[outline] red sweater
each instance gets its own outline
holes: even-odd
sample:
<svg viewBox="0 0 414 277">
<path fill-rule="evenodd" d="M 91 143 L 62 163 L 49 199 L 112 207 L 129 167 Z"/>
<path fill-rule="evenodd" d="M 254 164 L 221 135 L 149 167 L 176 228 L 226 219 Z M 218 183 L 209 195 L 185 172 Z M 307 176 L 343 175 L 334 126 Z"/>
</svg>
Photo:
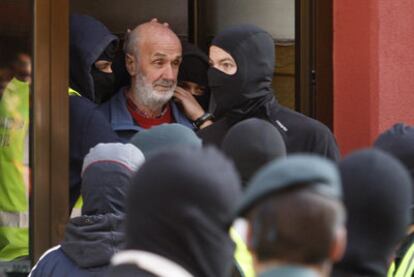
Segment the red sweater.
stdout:
<svg viewBox="0 0 414 277">
<path fill-rule="evenodd" d="M 127 97 L 127 104 L 128 110 L 136 123 L 141 127 L 145 129 L 148 129 L 154 126 L 160 125 L 164 123 L 173 123 L 174 121 L 172 114 L 170 104 L 167 104 L 164 109 L 161 115 L 155 118 L 149 118 L 145 117 L 142 113 L 140 113 L 137 107 L 129 97 Z"/>
</svg>

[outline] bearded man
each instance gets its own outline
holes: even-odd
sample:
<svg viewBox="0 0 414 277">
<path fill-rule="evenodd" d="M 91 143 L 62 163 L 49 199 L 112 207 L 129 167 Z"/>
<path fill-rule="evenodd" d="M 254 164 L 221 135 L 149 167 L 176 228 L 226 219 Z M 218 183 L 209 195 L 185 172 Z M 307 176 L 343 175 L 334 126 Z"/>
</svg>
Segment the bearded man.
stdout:
<svg viewBox="0 0 414 277">
<path fill-rule="evenodd" d="M 107 102 L 101 105 L 100 109 L 109 120 L 114 131 L 126 142 L 138 131 L 166 123 L 178 123 L 193 129 L 193 125 L 172 99 L 176 88 L 178 72 L 182 57 L 182 50 L 180 41 L 176 34 L 166 25 L 153 20 L 139 25 L 128 34 L 124 47 L 126 68 L 131 78 L 131 86 L 123 88 Z"/>
</svg>

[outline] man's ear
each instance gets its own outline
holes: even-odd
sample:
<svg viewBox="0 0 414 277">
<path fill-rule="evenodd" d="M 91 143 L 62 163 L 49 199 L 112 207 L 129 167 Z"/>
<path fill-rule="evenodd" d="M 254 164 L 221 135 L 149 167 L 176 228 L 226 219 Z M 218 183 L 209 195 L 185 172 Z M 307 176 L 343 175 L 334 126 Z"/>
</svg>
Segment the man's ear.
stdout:
<svg viewBox="0 0 414 277">
<path fill-rule="evenodd" d="M 134 56 L 130 54 L 125 54 L 125 65 L 128 72 L 131 77 L 136 75 L 137 73 L 138 65 L 136 60 Z"/>
<path fill-rule="evenodd" d="M 342 226 L 336 229 L 334 240 L 333 238 L 330 254 L 330 260 L 334 263 L 339 262 L 343 257 L 345 253 L 347 241 L 347 232 L 345 226 Z"/>
</svg>

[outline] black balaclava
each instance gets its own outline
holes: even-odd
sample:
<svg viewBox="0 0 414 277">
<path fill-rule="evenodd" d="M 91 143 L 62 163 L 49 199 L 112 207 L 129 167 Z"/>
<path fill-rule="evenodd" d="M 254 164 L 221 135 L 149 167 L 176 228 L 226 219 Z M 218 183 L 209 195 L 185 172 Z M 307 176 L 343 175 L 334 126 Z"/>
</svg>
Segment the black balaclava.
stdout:
<svg viewBox="0 0 414 277">
<path fill-rule="evenodd" d="M 200 103 L 204 110 L 208 110 L 208 107 L 210 99 L 210 93 L 208 89 L 208 85 L 207 72 L 209 68 L 209 59 L 207 55 L 200 49 L 193 45 L 188 43 L 183 43 L 183 47 L 182 60 L 179 71 L 178 76 L 178 81 L 189 81 L 205 87 L 204 94 L 199 96 L 195 96 L 196 100 Z"/>
<path fill-rule="evenodd" d="M 115 90 L 115 78 L 114 73 L 103 72 L 98 69 L 93 65 L 91 70 L 91 74 L 94 81 L 94 88 L 96 93 L 95 96 L 95 103 L 102 103 L 110 99 L 113 94 L 114 94 Z M 97 60 L 101 60 L 108 61 L 112 62 L 115 56 L 117 45 L 113 43 L 111 43 Z"/>
<path fill-rule="evenodd" d="M 124 213 L 124 204 L 126 197 L 127 188 L 129 187 L 129 180 L 131 176 L 142 164 L 146 160 L 143 154 L 138 148 L 131 144 L 115 143 L 100 143 L 89 150 L 89 152 L 85 157 L 82 169 L 82 184 L 81 193 L 83 198 L 82 215 L 91 215 L 111 213 Z"/>
<path fill-rule="evenodd" d="M 344 193 L 344 202 L 348 216 L 347 228 L 348 234 L 348 240 L 346 252 L 342 261 L 335 265 L 334 271 L 344 272 L 359 276 L 386 276 L 389 260 L 399 241 L 404 238 L 408 226 L 410 222 L 410 213 L 409 209 L 412 199 L 411 183 L 409 173 L 399 161 L 381 150 L 370 149 L 356 152 L 347 157 L 339 163 Z"/>
<path fill-rule="evenodd" d="M 265 105 L 270 102 L 276 101 L 273 95 L 272 84 L 275 62 L 275 51 L 273 39 L 267 32 L 253 25 L 240 25 L 226 30 L 222 32 L 212 41 L 212 45 L 219 47 L 230 54 L 234 59 L 237 65 L 237 72 L 233 75 L 228 75 L 215 68 L 211 67 L 208 72 L 209 87 L 210 87 L 214 109 L 213 114 L 218 118 L 224 115 L 227 115 L 237 120 L 241 120 L 262 113 L 266 113 Z"/>
<path fill-rule="evenodd" d="M 130 76 L 125 64 L 125 53 L 122 51 L 117 51 L 113 61 L 112 68 L 115 78 L 115 91 L 117 92 L 124 87 L 129 87 L 131 84 L 131 76 Z"/>
<path fill-rule="evenodd" d="M 172 150 L 161 152 L 149 158 L 133 178 L 127 202 L 126 236 L 128 249 L 148 251 L 162 256 L 182 266 L 196 276 L 229 276 L 233 261 L 234 245 L 229 236 L 229 231 L 233 218 L 235 208 L 241 196 L 240 180 L 232 164 L 213 148 L 199 149 L 184 147 L 176 147 Z"/>
<path fill-rule="evenodd" d="M 412 181 L 414 181 L 414 127 L 409 126 L 401 123 L 398 123 L 388 130 L 383 133 L 378 137 L 374 143 L 374 147 L 378 148 L 385 151 L 389 153 L 401 161 L 406 167 L 409 171 L 411 176 Z M 412 219 L 411 221 L 414 225 L 414 202 L 411 206 L 412 214 Z M 414 195 L 412 200 L 414 201 Z M 414 182 L 412 183 L 414 187 Z M 414 194 L 414 188 L 413 191 Z"/>
<path fill-rule="evenodd" d="M 95 68 L 94 63 L 101 58 L 112 61 L 114 54 L 114 50 L 118 44 L 118 38 L 111 33 L 102 23 L 92 17 L 84 15 L 79 15 L 75 14 L 70 16 L 70 87 L 78 92 L 85 97 L 96 103 L 108 98 L 108 91 L 111 90 L 107 86 L 113 78 L 100 73 L 96 74 L 97 69 Z M 113 87 L 113 82 L 109 85 Z M 97 76 L 97 80 L 93 79 Z M 102 95 L 100 93 L 103 88 Z"/>
<path fill-rule="evenodd" d="M 240 122 L 233 126 L 228 132 L 224 138 L 221 147 L 224 153 L 228 155 L 234 162 L 240 174 L 244 186 L 258 169 L 267 163 L 277 158 L 284 157 L 286 156 L 286 147 L 283 138 L 277 129 L 270 123 L 264 120 L 256 118 L 251 118 Z"/>
</svg>

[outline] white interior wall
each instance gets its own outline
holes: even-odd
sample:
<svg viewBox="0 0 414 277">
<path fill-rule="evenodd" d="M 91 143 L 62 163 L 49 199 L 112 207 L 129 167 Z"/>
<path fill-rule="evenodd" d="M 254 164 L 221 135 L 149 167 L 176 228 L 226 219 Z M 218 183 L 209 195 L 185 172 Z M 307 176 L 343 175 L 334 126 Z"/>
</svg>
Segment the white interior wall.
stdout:
<svg viewBox="0 0 414 277">
<path fill-rule="evenodd" d="M 207 32 L 211 35 L 217 34 L 219 31 L 229 26 L 242 23 L 249 23 L 257 25 L 265 29 L 277 40 L 293 40 L 295 36 L 295 0 L 208 0 L 206 3 L 207 7 L 206 12 L 209 23 Z"/>
</svg>

